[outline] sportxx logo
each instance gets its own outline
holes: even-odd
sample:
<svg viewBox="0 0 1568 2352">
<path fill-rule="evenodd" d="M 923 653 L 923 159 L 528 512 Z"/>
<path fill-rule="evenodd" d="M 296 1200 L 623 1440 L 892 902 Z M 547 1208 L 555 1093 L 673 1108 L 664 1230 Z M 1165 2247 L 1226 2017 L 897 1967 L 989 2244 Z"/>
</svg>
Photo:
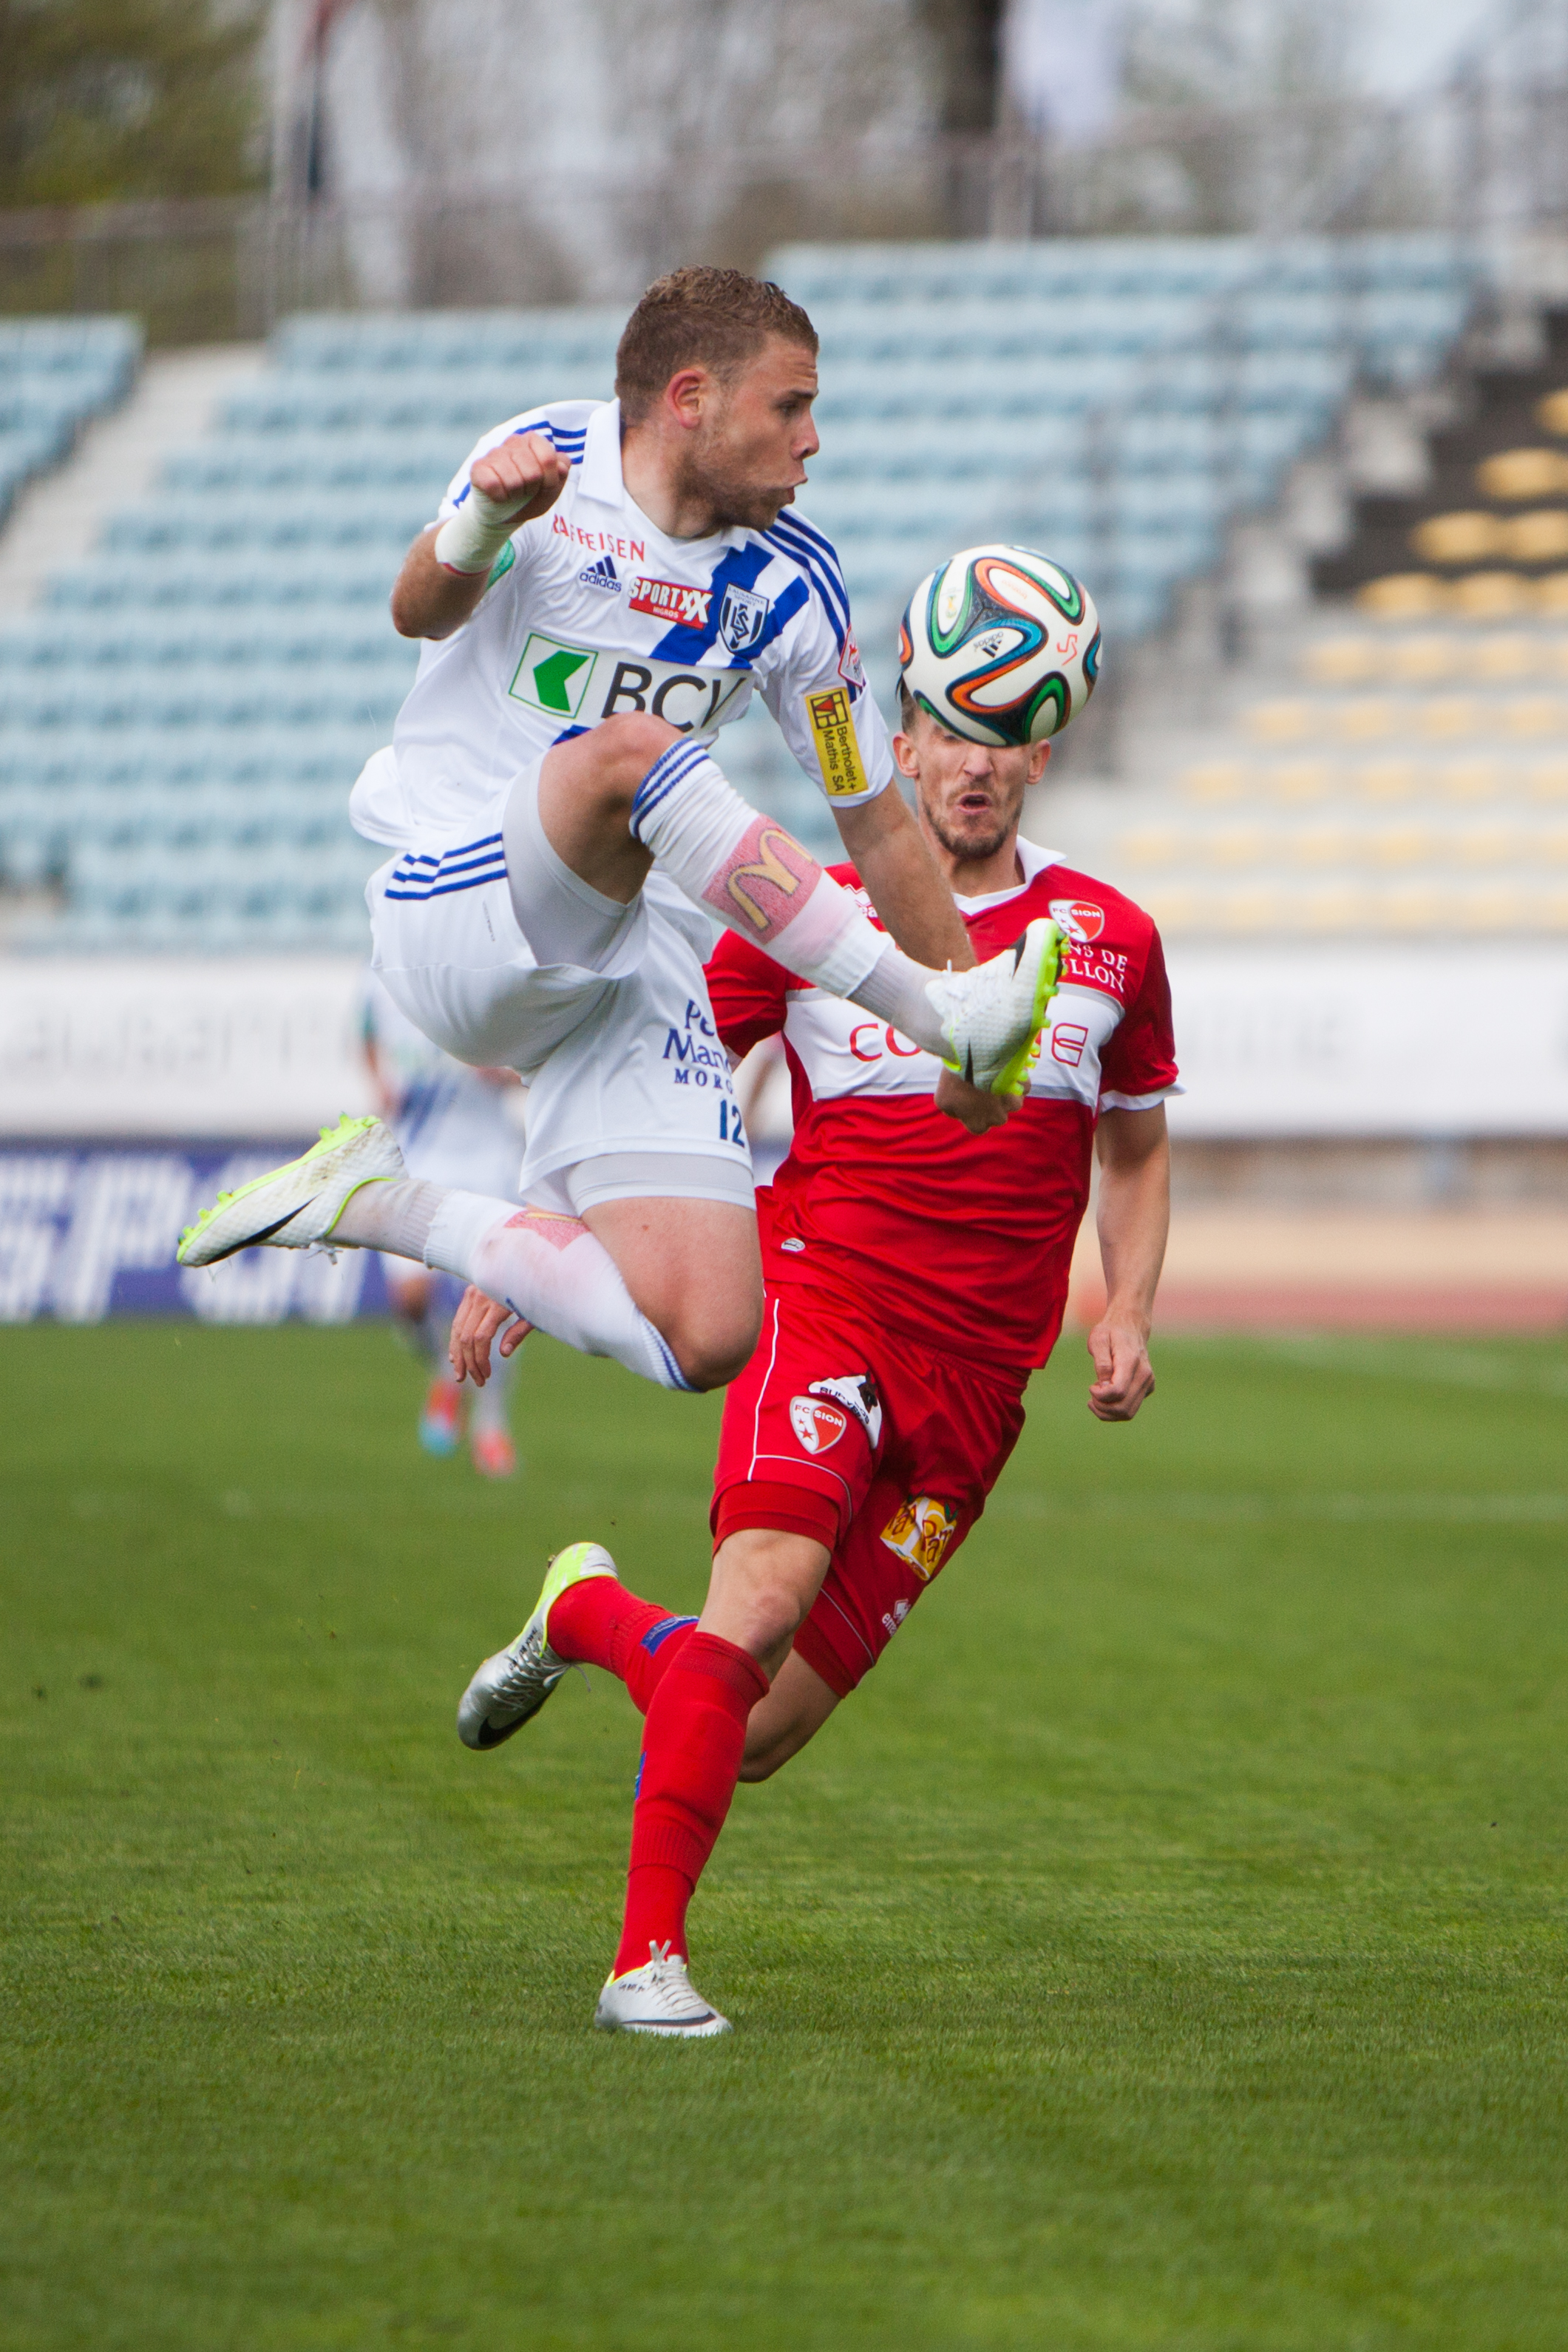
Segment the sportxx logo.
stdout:
<svg viewBox="0 0 1568 2352">
<path fill-rule="evenodd" d="M 681 625 L 706 627 L 712 592 L 692 585 L 639 577 L 633 583 L 629 609 Z"/>
<path fill-rule="evenodd" d="M 1050 901 L 1050 916 L 1068 939 L 1080 945 L 1090 943 L 1098 939 L 1104 926 L 1104 910 L 1094 902 L 1062 898 Z"/>
</svg>

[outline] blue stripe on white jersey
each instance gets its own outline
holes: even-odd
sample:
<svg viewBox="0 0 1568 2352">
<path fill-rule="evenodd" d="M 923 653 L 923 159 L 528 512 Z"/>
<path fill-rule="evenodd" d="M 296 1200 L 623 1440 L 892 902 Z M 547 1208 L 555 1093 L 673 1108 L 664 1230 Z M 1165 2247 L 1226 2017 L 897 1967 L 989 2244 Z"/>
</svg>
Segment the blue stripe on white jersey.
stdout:
<svg viewBox="0 0 1568 2352">
<path fill-rule="evenodd" d="M 423 901 L 507 878 L 501 833 L 496 833 L 437 855 L 410 851 L 400 857 L 383 895 L 390 900 Z"/>
<path fill-rule="evenodd" d="M 764 536 L 807 574 L 827 613 L 841 657 L 850 635 L 850 612 L 848 597 L 835 550 L 824 537 L 800 517 L 783 513 Z M 851 684 L 852 696 L 861 690 Z"/>
</svg>

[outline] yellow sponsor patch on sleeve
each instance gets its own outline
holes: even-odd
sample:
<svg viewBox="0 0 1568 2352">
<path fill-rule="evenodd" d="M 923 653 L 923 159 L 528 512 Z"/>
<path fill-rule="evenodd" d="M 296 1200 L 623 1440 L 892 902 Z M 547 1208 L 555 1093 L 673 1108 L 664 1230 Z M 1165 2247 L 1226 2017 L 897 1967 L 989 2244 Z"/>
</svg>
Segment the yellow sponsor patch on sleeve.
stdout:
<svg viewBox="0 0 1568 2352">
<path fill-rule="evenodd" d="M 806 694 L 805 700 L 826 794 L 831 798 L 862 796 L 870 790 L 861 757 L 849 692 L 843 686 Z"/>
</svg>

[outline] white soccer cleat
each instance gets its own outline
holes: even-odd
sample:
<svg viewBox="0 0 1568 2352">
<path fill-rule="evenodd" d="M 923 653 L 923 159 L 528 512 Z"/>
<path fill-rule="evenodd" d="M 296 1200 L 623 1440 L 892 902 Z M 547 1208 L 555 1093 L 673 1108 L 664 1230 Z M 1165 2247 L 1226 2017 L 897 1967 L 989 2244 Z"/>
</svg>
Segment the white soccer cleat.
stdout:
<svg viewBox="0 0 1568 2352">
<path fill-rule="evenodd" d="M 1000 954 L 971 970 L 941 973 L 925 983 L 925 994 L 938 1014 L 951 1051 L 946 1058 L 948 1066 L 980 1089 L 1000 1095 L 1020 1096 L 1036 1058 L 1047 1007 L 1057 986 L 1063 938 L 1055 922 L 1041 917 L 1030 923 L 1021 938 Z"/>
<path fill-rule="evenodd" d="M 730 2022 L 706 2001 L 691 1984 L 685 1958 L 669 1956 L 669 1947 L 651 1944 L 649 1962 L 607 1980 L 598 1999 L 594 2021 L 598 2029 L 674 2038 L 710 2038 L 731 2032 Z"/>
<path fill-rule="evenodd" d="M 344 1114 L 335 1129 L 322 1129 L 320 1141 L 300 1158 L 219 1198 L 182 1235 L 176 1257 L 183 1267 L 212 1265 L 246 1247 L 259 1244 L 299 1249 L 328 1242 L 349 1198 L 367 1181 L 404 1177 L 407 1170 L 391 1131 L 375 1117 L 351 1118 Z"/>
<path fill-rule="evenodd" d="M 475 1674 L 458 1706 L 458 1736 L 471 1749 L 486 1750 L 503 1743 L 537 1714 L 570 1666 L 548 1645 L 548 1624 L 550 1607 L 568 1588 L 589 1578 L 618 1575 L 615 1562 L 603 1547 L 587 1541 L 568 1547 L 551 1559 L 538 1602 L 528 1621 L 510 1645 L 484 1661 Z"/>
</svg>

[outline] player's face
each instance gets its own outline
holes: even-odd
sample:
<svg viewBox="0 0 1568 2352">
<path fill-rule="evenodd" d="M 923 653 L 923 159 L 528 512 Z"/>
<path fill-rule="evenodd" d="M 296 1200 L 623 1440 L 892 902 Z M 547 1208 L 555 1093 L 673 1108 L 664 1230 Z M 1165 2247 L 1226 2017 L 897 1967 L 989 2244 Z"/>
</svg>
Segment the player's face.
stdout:
<svg viewBox="0 0 1568 2352">
<path fill-rule="evenodd" d="M 816 357 L 802 346 L 771 336 L 756 357 L 727 389 L 715 384 L 687 450 L 685 488 L 711 505 L 718 527 L 769 528 L 806 478 L 806 462 L 821 446 L 810 413 L 818 388 Z"/>
<path fill-rule="evenodd" d="M 997 748 L 976 744 L 948 732 L 923 712 L 916 718 L 913 733 L 894 739 L 899 768 L 914 782 L 922 815 L 934 836 L 952 856 L 967 861 L 985 861 L 1004 849 L 1017 830 L 1026 791 L 1042 776 L 1051 749 L 1048 742 L 1023 748 Z"/>
</svg>

